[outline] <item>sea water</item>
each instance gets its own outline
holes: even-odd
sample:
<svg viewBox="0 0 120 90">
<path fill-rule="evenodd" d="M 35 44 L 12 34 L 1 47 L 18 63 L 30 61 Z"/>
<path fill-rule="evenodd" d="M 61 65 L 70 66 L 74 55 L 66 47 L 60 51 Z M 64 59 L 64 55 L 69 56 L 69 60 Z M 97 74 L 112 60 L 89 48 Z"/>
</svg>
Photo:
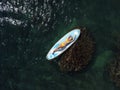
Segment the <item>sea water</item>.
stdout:
<svg viewBox="0 0 120 90">
<path fill-rule="evenodd" d="M 106 67 L 107 63 L 109 63 L 111 58 L 114 54 L 112 50 L 112 33 L 120 31 L 120 25 L 119 27 L 120 21 L 120 1 L 118 0 L 1 0 L 0 3 L 0 90 L 68 90 L 66 89 L 73 90 L 118 90 L 112 82 L 106 73 Z M 88 31 L 92 34 L 96 43 L 95 52 L 92 65 L 89 66 L 84 72 L 67 74 L 60 71 L 56 61 L 51 62 L 46 60 L 46 55 L 51 47 L 64 35 L 71 29 L 78 26 L 86 27 Z"/>
</svg>

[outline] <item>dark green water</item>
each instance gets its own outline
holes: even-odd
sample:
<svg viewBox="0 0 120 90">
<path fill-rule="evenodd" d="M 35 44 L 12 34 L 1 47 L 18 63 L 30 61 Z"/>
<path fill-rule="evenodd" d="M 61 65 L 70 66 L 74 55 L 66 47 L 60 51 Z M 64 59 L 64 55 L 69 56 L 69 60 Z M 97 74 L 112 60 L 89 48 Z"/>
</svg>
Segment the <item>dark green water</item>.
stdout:
<svg viewBox="0 0 120 90">
<path fill-rule="evenodd" d="M 110 60 L 114 53 L 112 51 L 112 37 L 115 32 L 120 32 L 120 0 L 44 0 L 38 1 L 40 0 L 2 0 L 0 3 L 0 90 L 119 90 L 110 80 L 110 79 L 106 73 L 106 64 L 110 62 Z M 72 28 L 78 26 L 85 26 L 92 34 L 95 40 L 96 44 L 96 49 L 95 47 L 96 52 L 93 59 L 94 63 L 84 72 L 79 73 L 75 74 L 68 74 L 60 72 L 59 68 L 55 62 L 50 62 L 45 59 L 46 55 L 49 50 L 55 42 Z"/>
</svg>

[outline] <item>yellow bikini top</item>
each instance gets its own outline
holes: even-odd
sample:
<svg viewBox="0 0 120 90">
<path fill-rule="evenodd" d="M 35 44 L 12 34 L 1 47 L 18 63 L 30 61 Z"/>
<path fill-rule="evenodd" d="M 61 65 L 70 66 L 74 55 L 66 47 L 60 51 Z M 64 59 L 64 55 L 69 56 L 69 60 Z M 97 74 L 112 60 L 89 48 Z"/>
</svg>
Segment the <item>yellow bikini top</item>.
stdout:
<svg viewBox="0 0 120 90">
<path fill-rule="evenodd" d="M 63 47 L 70 42 L 67 38 L 65 41 L 60 44 L 61 47 Z"/>
</svg>

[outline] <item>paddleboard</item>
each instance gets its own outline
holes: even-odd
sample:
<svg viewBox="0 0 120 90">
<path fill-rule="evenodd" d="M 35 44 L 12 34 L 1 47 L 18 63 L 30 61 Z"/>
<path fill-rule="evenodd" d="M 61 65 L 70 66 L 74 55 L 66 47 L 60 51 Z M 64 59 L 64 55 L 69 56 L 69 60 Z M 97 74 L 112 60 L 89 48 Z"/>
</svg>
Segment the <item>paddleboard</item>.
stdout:
<svg viewBox="0 0 120 90">
<path fill-rule="evenodd" d="M 56 42 L 54 46 L 53 44 L 53 46 L 50 50 L 46 56 L 47 61 L 48 60 L 51 60 L 57 57 L 63 53 L 65 51 L 74 43 L 75 43 L 76 39 L 77 40 L 81 33 L 81 30 L 77 28 L 75 29 L 74 29 L 66 34 L 59 40 L 58 39 L 57 44 Z M 69 37 L 73 39 L 63 47 L 61 49 L 60 47 L 61 43 L 63 43 L 67 40 L 66 39 L 70 38 Z"/>
</svg>

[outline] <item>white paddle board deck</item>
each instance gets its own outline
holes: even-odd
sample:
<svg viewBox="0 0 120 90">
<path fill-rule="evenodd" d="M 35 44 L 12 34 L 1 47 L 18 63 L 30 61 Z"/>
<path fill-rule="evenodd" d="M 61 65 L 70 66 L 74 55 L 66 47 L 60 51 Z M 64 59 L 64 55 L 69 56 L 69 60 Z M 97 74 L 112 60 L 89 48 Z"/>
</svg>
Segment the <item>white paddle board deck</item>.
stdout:
<svg viewBox="0 0 120 90">
<path fill-rule="evenodd" d="M 60 55 L 65 51 L 77 40 L 80 35 L 81 31 L 81 30 L 77 28 L 75 29 L 74 29 L 66 34 L 53 46 L 48 53 L 46 57 L 48 59 L 46 60 L 51 60 L 59 56 Z M 59 47 L 61 43 L 65 42 L 67 38 L 68 38 L 71 37 L 74 39 L 72 41 L 62 48 L 61 48 L 56 51 L 55 50 Z"/>
</svg>

